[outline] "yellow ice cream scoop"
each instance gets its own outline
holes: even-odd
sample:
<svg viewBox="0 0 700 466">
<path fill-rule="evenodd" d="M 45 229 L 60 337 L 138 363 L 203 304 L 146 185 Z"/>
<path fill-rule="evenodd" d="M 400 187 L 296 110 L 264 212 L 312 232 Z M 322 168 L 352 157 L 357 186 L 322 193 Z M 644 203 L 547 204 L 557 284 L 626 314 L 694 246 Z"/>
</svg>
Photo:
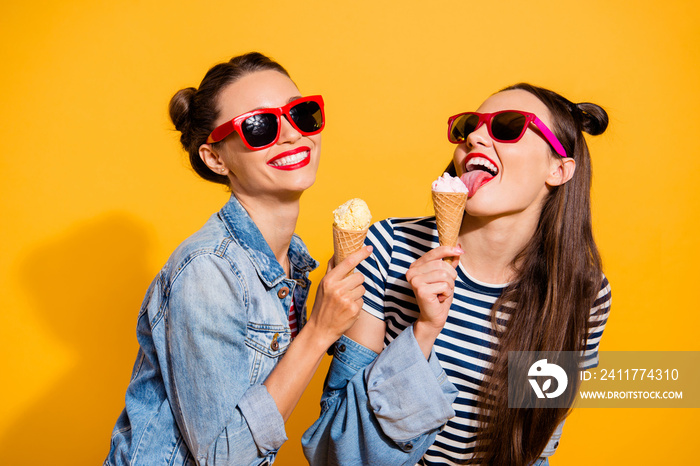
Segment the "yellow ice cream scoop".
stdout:
<svg viewBox="0 0 700 466">
<path fill-rule="evenodd" d="M 337 265 L 349 255 L 361 248 L 367 234 L 371 221 L 371 214 L 366 202 L 359 198 L 355 198 L 346 202 L 334 210 L 333 238 L 334 248 L 334 263 Z"/>
<path fill-rule="evenodd" d="M 345 230 L 358 231 L 367 229 L 370 225 L 372 216 L 369 209 L 365 201 L 357 197 L 346 202 L 333 211 L 334 219 L 334 225 L 338 228 Z"/>
</svg>

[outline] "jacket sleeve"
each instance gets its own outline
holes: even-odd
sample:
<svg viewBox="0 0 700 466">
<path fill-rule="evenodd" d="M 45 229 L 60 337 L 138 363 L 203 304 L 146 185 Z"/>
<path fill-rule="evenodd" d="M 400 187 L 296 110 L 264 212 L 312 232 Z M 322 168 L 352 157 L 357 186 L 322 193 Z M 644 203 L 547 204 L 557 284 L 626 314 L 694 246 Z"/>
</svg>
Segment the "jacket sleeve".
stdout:
<svg viewBox="0 0 700 466">
<path fill-rule="evenodd" d="M 173 283 L 165 315 L 167 356 L 169 371 L 164 376 L 172 410 L 187 445 L 199 464 L 214 465 L 238 465 L 261 464 L 266 458 L 271 461 L 286 438 L 283 419 L 265 386 L 258 383 L 251 385 L 247 376 L 250 366 L 246 338 L 248 295 L 241 276 L 227 259 L 211 254 L 204 254 L 195 257 L 182 269 Z"/>
<path fill-rule="evenodd" d="M 336 344 L 321 402 L 321 416 L 302 436 L 303 451 L 311 465 L 371 464 L 376 465 L 414 465 L 424 454 L 446 422 L 455 414 L 451 406 L 458 392 L 447 378 L 434 353 L 426 360 L 413 335 L 412 327 L 408 327 L 379 355 L 344 336 Z"/>
</svg>

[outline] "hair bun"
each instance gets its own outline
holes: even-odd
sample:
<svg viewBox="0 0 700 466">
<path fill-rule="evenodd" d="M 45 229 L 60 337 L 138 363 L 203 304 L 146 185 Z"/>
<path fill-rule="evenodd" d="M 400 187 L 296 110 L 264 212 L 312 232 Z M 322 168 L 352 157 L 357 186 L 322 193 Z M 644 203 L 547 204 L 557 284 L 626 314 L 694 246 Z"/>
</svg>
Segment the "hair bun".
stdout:
<svg viewBox="0 0 700 466">
<path fill-rule="evenodd" d="M 582 125 L 583 131 L 591 135 L 598 135 L 603 133 L 607 128 L 609 121 L 607 112 L 601 107 L 595 104 L 587 102 L 575 104 L 577 117 L 580 119 Z"/>
<path fill-rule="evenodd" d="M 169 105 L 169 112 L 170 118 L 176 129 L 182 133 L 182 138 L 186 138 L 190 128 L 190 112 L 192 101 L 196 92 L 194 86 L 179 90 L 171 99 Z"/>
</svg>

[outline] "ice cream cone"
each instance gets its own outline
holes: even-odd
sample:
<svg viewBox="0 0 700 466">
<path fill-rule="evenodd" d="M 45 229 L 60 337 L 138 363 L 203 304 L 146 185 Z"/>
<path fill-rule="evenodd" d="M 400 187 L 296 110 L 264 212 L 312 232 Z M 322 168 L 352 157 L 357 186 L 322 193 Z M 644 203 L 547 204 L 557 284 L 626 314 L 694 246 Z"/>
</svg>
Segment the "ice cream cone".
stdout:
<svg viewBox="0 0 700 466">
<path fill-rule="evenodd" d="M 468 195 L 467 193 L 445 192 L 440 192 L 432 191 L 432 197 L 436 218 L 439 241 L 441 246 L 456 246 L 464 210 Z M 455 257 L 448 257 L 443 260 L 451 264 Z"/>
<path fill-rule="evenodd" d="M 363 245 L 368 229 L 358 230 L 347 230 L 338 228 L 334 223 L 333 228 L 334 260 L 334 266 L 339 264 L 341 262 L 350 254 L 360 249 Z"/>
</svg>

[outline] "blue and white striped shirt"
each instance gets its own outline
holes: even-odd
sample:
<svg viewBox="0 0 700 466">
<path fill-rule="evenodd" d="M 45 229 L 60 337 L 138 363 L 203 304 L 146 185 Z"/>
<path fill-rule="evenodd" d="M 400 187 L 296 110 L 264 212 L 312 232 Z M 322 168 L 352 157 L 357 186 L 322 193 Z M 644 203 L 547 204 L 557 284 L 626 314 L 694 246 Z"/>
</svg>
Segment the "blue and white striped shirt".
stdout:
<svg viewBox="0 0 700 466">
<path fill-rule="evenodd" d="M 492 285 L 480 282 L 469 276 L 461 264 L 455 286 L 454 297 L 445 326 L 435 342 L 434 350 L 449 379 L 460 392 L 452 406 L 457 415 L 450 420 L 423 457 L 425 465 L 449 464 L 461 464 L 473 455 L 477 425 L 476 400 L 490 359 L 498 344 L 493 328 L 491 308 L 507 285 Z M 412 288 L 405 278 L 408 267 L 418 258 L 439 245 L 434 216 L 425 218 L 388 219 L 374 224 L 370 229 L 365 243 L 374 246 L 373 254 L 357 268 L 365 277 L 364 310 L 386 322 L 385 346 L 417 319 L 419 310 Z M 584 368 L 597 366 L 598 346 L 608 317 L 610 305 L 610 289 L 607 279 L 604 279 L 589 319 L 590 328 L 585 355 Z"/>
</svg>

